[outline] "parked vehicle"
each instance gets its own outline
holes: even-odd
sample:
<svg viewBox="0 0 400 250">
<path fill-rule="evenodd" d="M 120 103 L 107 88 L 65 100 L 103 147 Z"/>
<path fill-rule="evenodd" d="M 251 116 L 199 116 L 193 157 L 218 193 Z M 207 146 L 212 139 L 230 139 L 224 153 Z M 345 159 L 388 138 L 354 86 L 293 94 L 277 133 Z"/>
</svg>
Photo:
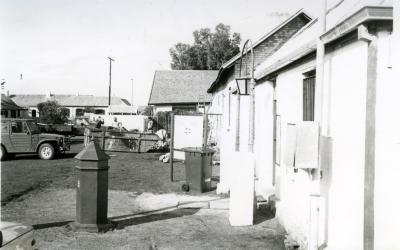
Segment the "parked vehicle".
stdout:
<svg viewBox="0 0 400 250">
<path fill-rule="evenodd" d="M 58 154 L 70 150 L 70 138 L 59 134 L 53 134 L 41 133 L 35 121 L 30 119 L 6 118 L 1 120 L 1 161 L 8 155 L 20 154 L 35 153 L 39 155 L 41 159 L 49 160 L 54 158 Z"/>
<path fill-rule="evenodd" d="M 33 237 L 33 227 L 17 223 L 9 222 L 0 222 L 0 249 L 5 250 L 23 249 L 25 250 L 34 249 L 35 241 Z"/>
<path fill-rule="evenodd" d="M 38 127 L 40 132 L 45 133 L 54 134 L 58 134 L 68 136 L 72 136 L 73 134 L 73 127 L 72 125 L 56 124 L 49 124 L 37 123 Z"/>
</svg>

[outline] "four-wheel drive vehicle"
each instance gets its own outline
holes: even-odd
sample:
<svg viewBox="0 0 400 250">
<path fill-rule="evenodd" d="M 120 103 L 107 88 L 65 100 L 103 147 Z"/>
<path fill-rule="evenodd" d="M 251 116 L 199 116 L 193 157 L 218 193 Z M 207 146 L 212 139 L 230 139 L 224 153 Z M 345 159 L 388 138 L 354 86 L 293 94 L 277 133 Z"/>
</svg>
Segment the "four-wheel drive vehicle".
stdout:
<svg viewBox="0 0 400 250">
<path fill-rule="evenodd" d="M 62 135 L 41 133 L 40 132 L 35 121 L 28 119 L 18 119 L 14 118 L 8 119 L 6 118 L 1 120 L 1 160 L 8 154 L 12 155 L 15 154 L 19 154 L 36 153 L 43 159 L 49 160 L 54 158 L 56 154 L 70 150 L 70 138 Z"/>
<path fill-rule="evenodd" d="M 6 222 L 2 221 L 0 224 L 0 249 L 9 250 L 21 249 L 28 250 L 35 248 L 35 241 L 33 237 L 33 230 L 32 226 L 25 225 L 17 223 L 10 222 Z"/>
</svg>

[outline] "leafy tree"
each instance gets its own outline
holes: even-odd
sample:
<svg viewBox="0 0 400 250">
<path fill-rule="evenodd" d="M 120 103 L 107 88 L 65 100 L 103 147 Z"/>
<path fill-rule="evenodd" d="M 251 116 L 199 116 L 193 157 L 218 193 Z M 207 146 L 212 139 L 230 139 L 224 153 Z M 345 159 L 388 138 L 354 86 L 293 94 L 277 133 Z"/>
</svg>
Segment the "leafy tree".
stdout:
<svg viewBox="0 0 400 250">
<path fill-rule="evenodd" d="M 39 118 L 40 122 L 48 124 L 62 124 L 68 121 L 68 110 L 62 107 L 55 101 L 47 101 L 45 102 L 40 103 L 37 105 L 39 112 L 40 116 Z"/>
<path fill-rule="evenodd" d="M 146 106 L 145 108 L 141 113 L 141 115 L 148 116 L 152 116 L 153 114 L 153 108 L 150 106 Z"/>
<path fill-rule="evenodd" d="M 182 70 L 186 69 L 199 70 L 218 70 L 222 64 L 227 61 L 240 52 L 240 46 L 241 38 L 239 33 L 233 33 L 231 36 L 230 27 L 231 26 L 220 23 L 215 27 L 215 31 L 213 32 L 208 28 L 203 28 L 193 32 L 194 42 L 192 45 L 188 44 L 180 43 L 175 44 L 169 51 L 172 59 L 171 66 L 172 69 Z"/>
</svg>

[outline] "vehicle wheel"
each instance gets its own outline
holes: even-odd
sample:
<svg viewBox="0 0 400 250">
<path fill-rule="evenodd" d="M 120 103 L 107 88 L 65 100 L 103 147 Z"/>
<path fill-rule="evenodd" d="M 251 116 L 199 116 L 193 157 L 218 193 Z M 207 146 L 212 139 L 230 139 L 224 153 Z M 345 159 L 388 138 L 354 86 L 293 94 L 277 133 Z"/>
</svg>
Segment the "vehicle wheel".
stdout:
<svg viewBox="0 0 400 250">
<path fill-rule="evenodd" d="M 55 154 L 55 150 L 53 146 L 54 145 L 52 145 L 48 143 L 45 143 L 41 145 L 39 149 L 39 154 L 40 158 L 46 160 L 50 160 L 54 158 Z"/>
<path fill-rule="evenodd" d="M 0 159 L 1 161 L 5 160 L 6 156 L 6 152 L 3 146 L 0 146 L 1 150 L 0 155 Z"/>
</svg>

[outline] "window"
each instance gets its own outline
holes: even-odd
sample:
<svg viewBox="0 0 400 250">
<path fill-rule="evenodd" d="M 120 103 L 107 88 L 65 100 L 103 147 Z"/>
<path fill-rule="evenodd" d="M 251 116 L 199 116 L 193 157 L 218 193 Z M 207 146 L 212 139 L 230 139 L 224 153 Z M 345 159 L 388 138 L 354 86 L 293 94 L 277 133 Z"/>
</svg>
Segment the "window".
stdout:
<svg viewBox="0 0 400 250">
<path fill-rule="evenodd" d="M 8 116 L 8 111 L 6 110 L 1 110 L 1 116 L 4 116 L 6 119 Z"/>
<path fill-rule="evenodd" d="M 315 95 L 315 75 L 314 75 L 304 78 L 303 83 L 303 121 L 314 121 L 314 115 Z"/>
<path fill-rule="evenodd" d="M 11 110 L 11 118 L 16 118 L 16 117 L 17 113 L 16 115 L 16 110 Z"/>
<path fill-rule="evenodd" d="M 27 133 L 28 131 L 28 129 L 25 122 L 19 121 L 14 121 L 11 123 L 12 133 Z"/>
<path fill-rule="evenodd" d="M 36 117 L 37 115 L 37 114 L 36 110 L 33 110 L 31 111 L 32 117 Z"/>
<path fill-rule="evenodd" d="M 75 115 L 78 117 L 83 116 L 84 116 L 84 112 L 83 109 L 76 109 Z"/>
<path fill-rule="evenodd" d="M 105 115 L 105 110 L 101 109 L 96 109 L 94 113 L 100 115 Z"/>
<path fill-rule="evenodd" d="M 65 112 L 66 116 L 69 117 L 70 117 L 70 109 L 68 108 L 62 108 L 63 112 Z"/>
</svg>

